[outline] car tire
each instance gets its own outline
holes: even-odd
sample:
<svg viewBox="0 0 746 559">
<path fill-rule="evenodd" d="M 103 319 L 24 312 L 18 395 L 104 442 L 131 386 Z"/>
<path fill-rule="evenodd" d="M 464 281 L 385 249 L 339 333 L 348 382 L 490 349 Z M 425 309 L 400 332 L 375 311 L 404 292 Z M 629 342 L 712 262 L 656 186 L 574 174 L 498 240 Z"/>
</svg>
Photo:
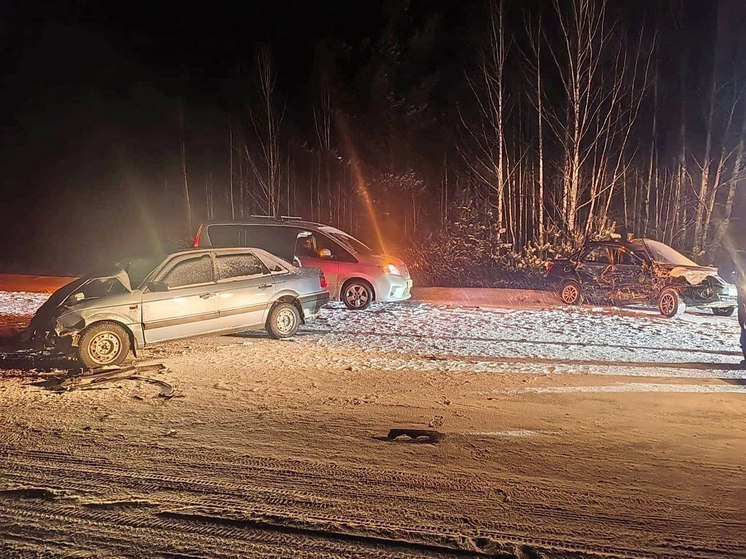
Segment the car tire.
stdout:
<svg viewBox="0 0 746 559">
<path fill-rule="evenodd" d="M 81 335 L 77 349 L 77 357 L 88 370 L 107 366 L 115 366 L 121 364 L 126 358 L 131 348 L 130 336 L 124 327 L 114 322 L 98 322 L 87 328 Z"/>
<path fill-rule="evenodd" d="M 266 329 L 270 337 L 274 339 L 280 339 L 292 337 L 296 334 L 301 322 L 301 316 L 299 311 L 295 304 L 287 302 L 282 302 L 274 305 L 270 311 L 266 324 Z"/>
<path fill-rule="evenodd" d="M 660 294 L 658 300 L 658 307 L 661 314 L 668 318 L 672 318 L 680 316 L 686 311 L 686 305 L 680 293 L 675 288 L 665 288 Z"/>
<path fill-rule="evenodd" d="M 719 316 L 727 317 L 732 316 L 735 310 L 734 305 L 729 307 L 712 307 L 712 311 L 714 315 Z"/>
<path fill-rule="evenodd" d="M 571 280 L 563 283 L 559 293 L 560 298 L 565 305 L 581 305 L 583 298 L 581 285 L 577 281 Z"/>
<path fill-rule="evenodd" d="M 346 307 L 350 310 L 364 310 L 369 307 L 373 299 L 373 288 L 366 280 L 350 280 L 343 285 L 341 292 L 341 298 Z"/>
</svg>

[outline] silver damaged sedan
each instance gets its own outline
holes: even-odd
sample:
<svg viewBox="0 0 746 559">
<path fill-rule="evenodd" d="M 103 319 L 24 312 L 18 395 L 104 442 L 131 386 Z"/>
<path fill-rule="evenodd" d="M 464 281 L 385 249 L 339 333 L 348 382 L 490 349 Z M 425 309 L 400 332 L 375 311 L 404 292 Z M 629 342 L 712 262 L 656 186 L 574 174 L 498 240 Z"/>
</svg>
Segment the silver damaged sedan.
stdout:
<svg viewBox="0 0 746 559">
<path fill-rule="evenodd" d="M 314 319 L 329 298 L 325 278 L 319 268 L 297 268 L 284 260 L 256 248 L 186 250 L 153 259 L 136 259 L 108 270 L 79 278 L 55 292 L 37 312 L 24 335 L 27 341 L 65 352 L 74 352 L 88 369 L 120 364 L 130 352 L 158 342 L 200 335 L 231 333 L 264 328 L 272 338 L 293 337 L 301 323 Z"/>
</svg>

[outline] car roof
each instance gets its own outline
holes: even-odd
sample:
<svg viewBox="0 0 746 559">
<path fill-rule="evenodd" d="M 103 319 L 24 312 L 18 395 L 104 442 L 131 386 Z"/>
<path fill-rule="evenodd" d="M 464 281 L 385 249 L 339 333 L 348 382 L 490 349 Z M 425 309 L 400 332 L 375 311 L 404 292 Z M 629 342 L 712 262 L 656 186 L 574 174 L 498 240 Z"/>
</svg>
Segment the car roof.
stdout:
<svg viewBox="0 0 746 559">
<path fill-rule="evenodd" d="M 170 258 L 176 256 L 198 254 L 206 254 L 212 252 L 224 254 L 230 254 L 250 252 L 256 252 L 264 254 L 270 254 L 266 250 L 256 247 L 200 247 L 196 248 L 185 248 L 172 251 L 163 255 L 163 258 Z"/>
<path fill-rule="evenodd" d="M 624 241 L 620 239 L 586 241 L 582 247 L 597 246 L 620 246 L 630 248 L 641 248 L 644 244 L 645 241 L 661 242 L 653 239 L 643 238 L 635 238 L 628 241 Z"/>
<path fill-rule="evenodd" d="M 327 225 L 320 223 L 306 220 L 299 218 L 282 217 L 278 218 L 255 216 L 238 220 L 231 220 L 211 221 L 202 224 L 202 227 L 208 227 L 216 225 L 255 225 L 278 226 L 292 226 L 309 229 L 318 229 L 322 227 L 328 227 Z"/>
<path fill-rule="evenodd" d="M 633 246 L 628 242 L 624 242 L 620 240 L 606 240 L 602 241 L 589 241 L 584 244 L 584 248 L 588 247 L 605 246 L 617 246 L 628 247 Z"/>
</svg>

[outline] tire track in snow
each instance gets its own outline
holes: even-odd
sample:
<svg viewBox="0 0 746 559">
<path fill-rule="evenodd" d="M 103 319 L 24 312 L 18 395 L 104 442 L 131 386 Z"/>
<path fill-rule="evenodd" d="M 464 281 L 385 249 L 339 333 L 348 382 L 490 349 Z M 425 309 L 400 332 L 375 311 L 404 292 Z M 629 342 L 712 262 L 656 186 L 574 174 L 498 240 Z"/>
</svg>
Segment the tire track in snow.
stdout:
<svg viewBox="0 0 746 559">
<path fill-rule="evenodd" d="M 2 468 L 6 479 L 24 480 L 38 487 L 60 487 L 61 498 L 53 501 L 0 499 L 0 518 L 10 519 L 15 528 L 1 528 L 13 534 L 28 523 L 73 526 L 104 542 L 118 526 L 138 532 L 149 531 L 143 541 L 168 542 L 172 530 L 225 539 L 229 548 L 236 549 L 233 539 L 253 543 L 254 531 L 291 532 L 295 535 L 339 542 L 397 546 L 397 542 L 419 546 L 422 552 L 448 551 L 490 555 L 524 548 L 554 556 L 570 552 L 584 555 L 665 557 L 669 539 L 689 551 L 681 557 L 737 557 L 739 545 L 732 541 L 721 541 L 719 550 L 701 547 L 702 536 L 691 529 L 691 518 L 707 516 L 706 531 L 733 523 L 733 518 L 671 495 L 666 499 L 640 494 L 634 487 L 622 486 L 599 492 L 583 484 L 556 485 L 552 479 L 509 477 L 499 484 L 487 480 L 352 467 L 334 463 L 242 457 L 205 463 L 203 453 L 185 452 L 172 456 L 169 462 L 159 461 L 164 452 L 140 447 L 139 457 L 128 466 L 138 453 L 131 454 L 120 464 L 60 452 L 52 453 L 6 448 Z M 89 506 L 114 490 L 136 502 L 147 501 L 150 506 Z M 317 543 L 307 542 L 308 556 L 324 556 Z M 452 503 L 463 502 L 463 514 L 454 514 Z M 590 527 L 582 534 L 574 533 L 574 526 Z M 369 539 L 382 534 L 389 543 Z"/>
</svg>

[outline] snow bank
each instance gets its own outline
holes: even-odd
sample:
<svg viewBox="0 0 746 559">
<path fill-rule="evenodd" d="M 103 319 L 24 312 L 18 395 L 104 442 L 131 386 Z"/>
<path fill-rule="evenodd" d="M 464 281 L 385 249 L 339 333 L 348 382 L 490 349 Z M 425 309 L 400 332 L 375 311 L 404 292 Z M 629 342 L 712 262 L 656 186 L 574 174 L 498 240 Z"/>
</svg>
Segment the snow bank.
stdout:
<svg viewBox="0 0 746 559">
<path fill-rule="evenodd" d="M 742 355 L 738 344 L 739 326 L 735 317 L 719 317 L 703 312 L 689 312 L 679 318 L 667 319 L 652 310 L 597 307 L 568 307 L 532 308 L 530 295 L 511 308 L 440 305 L 414 301 L 375 304 L 367 311 L 347 311 L 341 303 L 332 303 L 323 308 L 317 321 L 304 327 L 304 339 L 330 356 L 354 353 L 354 369 L 433 371 L 437 372 L 524 373 L 535 374 L 562 373 L 644 377 L 746 379 L 746 372 L 738 366 Z M 46 294 L 0 292 L 0 330 L 5 316 L 6 327 L 15 327 L 29 318 L 47 298 Z M 474 290 L 495 292 L 504 291 L 503 298 L 523 297 L 521 290 Z"/>
</svg>

